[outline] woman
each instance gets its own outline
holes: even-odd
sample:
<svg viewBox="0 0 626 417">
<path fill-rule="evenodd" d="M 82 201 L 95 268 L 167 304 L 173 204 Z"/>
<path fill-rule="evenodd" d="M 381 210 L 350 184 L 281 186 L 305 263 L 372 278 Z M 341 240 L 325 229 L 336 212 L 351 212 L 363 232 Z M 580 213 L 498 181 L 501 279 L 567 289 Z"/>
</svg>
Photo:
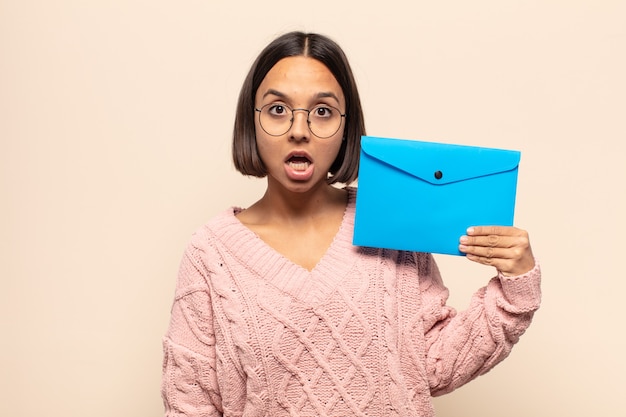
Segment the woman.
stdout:
<svg viewBox="0 0 626 417">
<path fill-rule="evenodd" d="M 445 305 L 448 295 L 431 254 L 358 247 L 351 245 L 356 188 L 336 186 L 356 180 L 360 138 L 365 132 L 359 96 L 349 64 L 339 45 L 322 35 L 293 32 L 277 38 L 261 52 L 244 82 L 237 109 L 233 147 L 234 164 L 242 174 L 267 178 L 267 190 L 261 199 L 247 209 L 232 208 L 220 214 L 195 233 L 182 260 L 169 330 L 164 340 L 165 357 L 162 390 L 167 416 L 433 416 L 431 396 L 447 393 L 487 371 L 505 358 L 531 321 L 540 301 L 540 270 L 533 257 L 526 231 L 512 227 L 472 227 L 460 240 L 460 249 L 469 260 L 494 266 L 498 274 L 475 294 L 468 309 L 459 313 Z"/>
</svg>

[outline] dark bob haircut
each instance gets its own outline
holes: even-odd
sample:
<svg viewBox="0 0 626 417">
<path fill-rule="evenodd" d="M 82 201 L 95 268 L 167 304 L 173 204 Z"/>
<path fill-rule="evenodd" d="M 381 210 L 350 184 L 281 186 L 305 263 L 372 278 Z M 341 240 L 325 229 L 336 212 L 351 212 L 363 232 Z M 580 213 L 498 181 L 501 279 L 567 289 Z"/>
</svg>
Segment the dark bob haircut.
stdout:
<svg viewBox="0 0 626 417">
<path fill-rule="evenodd" d="M 350 183 L 357 179 L 360 148 L 360 137 L 365 134 L 365 124 L 357 86 L 346 55 L 337 43 L 325 36 L 313 33 L 289 32 L 275 39 L 262 51 L 253 64 L 243 84 L 239 97 L 235 117 L 232 152 L 235 168 L 244 175 L 259 177 L 265 177 L 268 173 L 257 151 L 255 128 L 255 113 L 254 108 L 256 92 L 266 75 L 277 62 L 286 57 L 303 56 L 314 58 L 326 66 L 334 76 L 342 89 L 346 101 L 344 139 L 338 155 L 330 168 L 329 183 Z"/>
</svg>

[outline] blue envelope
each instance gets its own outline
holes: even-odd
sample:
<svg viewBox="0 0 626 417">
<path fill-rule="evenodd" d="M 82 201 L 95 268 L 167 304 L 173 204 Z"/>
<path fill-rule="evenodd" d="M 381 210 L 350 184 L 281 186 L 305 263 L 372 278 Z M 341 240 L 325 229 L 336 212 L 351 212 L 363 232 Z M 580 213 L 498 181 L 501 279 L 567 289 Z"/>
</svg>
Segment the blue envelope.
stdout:
<svg viewBox="0 0 626 417">
<path fill-rule="evenodd" d="M 362 246 L 456 255 L 464 255 L 458 250 L 459 240 L 469 226 L 496 225 L 513 226 L 518 170 L 521 155 L 519 151 L 408 140 L 362 136 L 353 244 Z"/>
</svg>

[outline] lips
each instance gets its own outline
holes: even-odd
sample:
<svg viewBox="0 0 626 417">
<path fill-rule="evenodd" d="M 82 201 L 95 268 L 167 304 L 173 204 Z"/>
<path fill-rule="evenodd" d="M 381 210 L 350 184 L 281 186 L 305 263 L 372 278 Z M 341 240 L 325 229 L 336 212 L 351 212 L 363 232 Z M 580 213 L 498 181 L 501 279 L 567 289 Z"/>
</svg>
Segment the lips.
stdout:
<svg viewBox="0 0 626 417">
<path fill-rule="evenodd" d="M 285 160 L 285 170 L 288 177 L 295 181 L 306 181 L 313 177 L 314 167 L 313 161 L 310 155 L 303 151 L 294 151 L 289 154 Z"/>
<path fill-rule="evenodd" d="M 310 156 L 304 152 L 292 152 L 286 160 L 286 164 L 292 169 L 296 171 L 306 171 L 312 163 Z"/>
</svg>

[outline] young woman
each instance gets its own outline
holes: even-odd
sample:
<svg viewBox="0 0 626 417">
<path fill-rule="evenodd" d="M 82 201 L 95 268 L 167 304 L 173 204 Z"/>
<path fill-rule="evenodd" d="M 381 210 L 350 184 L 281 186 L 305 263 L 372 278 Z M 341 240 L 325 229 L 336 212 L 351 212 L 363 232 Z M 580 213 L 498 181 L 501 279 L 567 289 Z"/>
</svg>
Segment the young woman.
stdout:
<svg viewBox="0 0 626 417">
<path fill-rule="evenodd" d="M 360 138 L 365 131 L 359 96 L 348 61 L 338 45 L 322 35 L 293 32 L 279 37 L 262 51 L 248 74 L 240 94 L 234 130 L 233 155 L 236 168 L 245 175 L 268 178 L 264 196 L 248 209 L 232 208 L 222 212 L 194 234 L 181 263 L 170 326 L 164 341 L 164 365 L 162 390 L 167 416 L 434 416 L 431 396 L 447 393 L 486 372 L 505 358 L 528 326 L 540 301 L 540 272 L 532 253 L 526 231 L 512 227 L 472 227 L 460 240 L 460 249 L 469 260 L 494 266 L 498 273 L 475 294 L 467 310 L 458 313 L 446 304 L 448 295 L 431 254 L 358 247 L 351 245 L 357 189 L 336 184 L 351 184 L 357 177 Z"/>
</svg>

